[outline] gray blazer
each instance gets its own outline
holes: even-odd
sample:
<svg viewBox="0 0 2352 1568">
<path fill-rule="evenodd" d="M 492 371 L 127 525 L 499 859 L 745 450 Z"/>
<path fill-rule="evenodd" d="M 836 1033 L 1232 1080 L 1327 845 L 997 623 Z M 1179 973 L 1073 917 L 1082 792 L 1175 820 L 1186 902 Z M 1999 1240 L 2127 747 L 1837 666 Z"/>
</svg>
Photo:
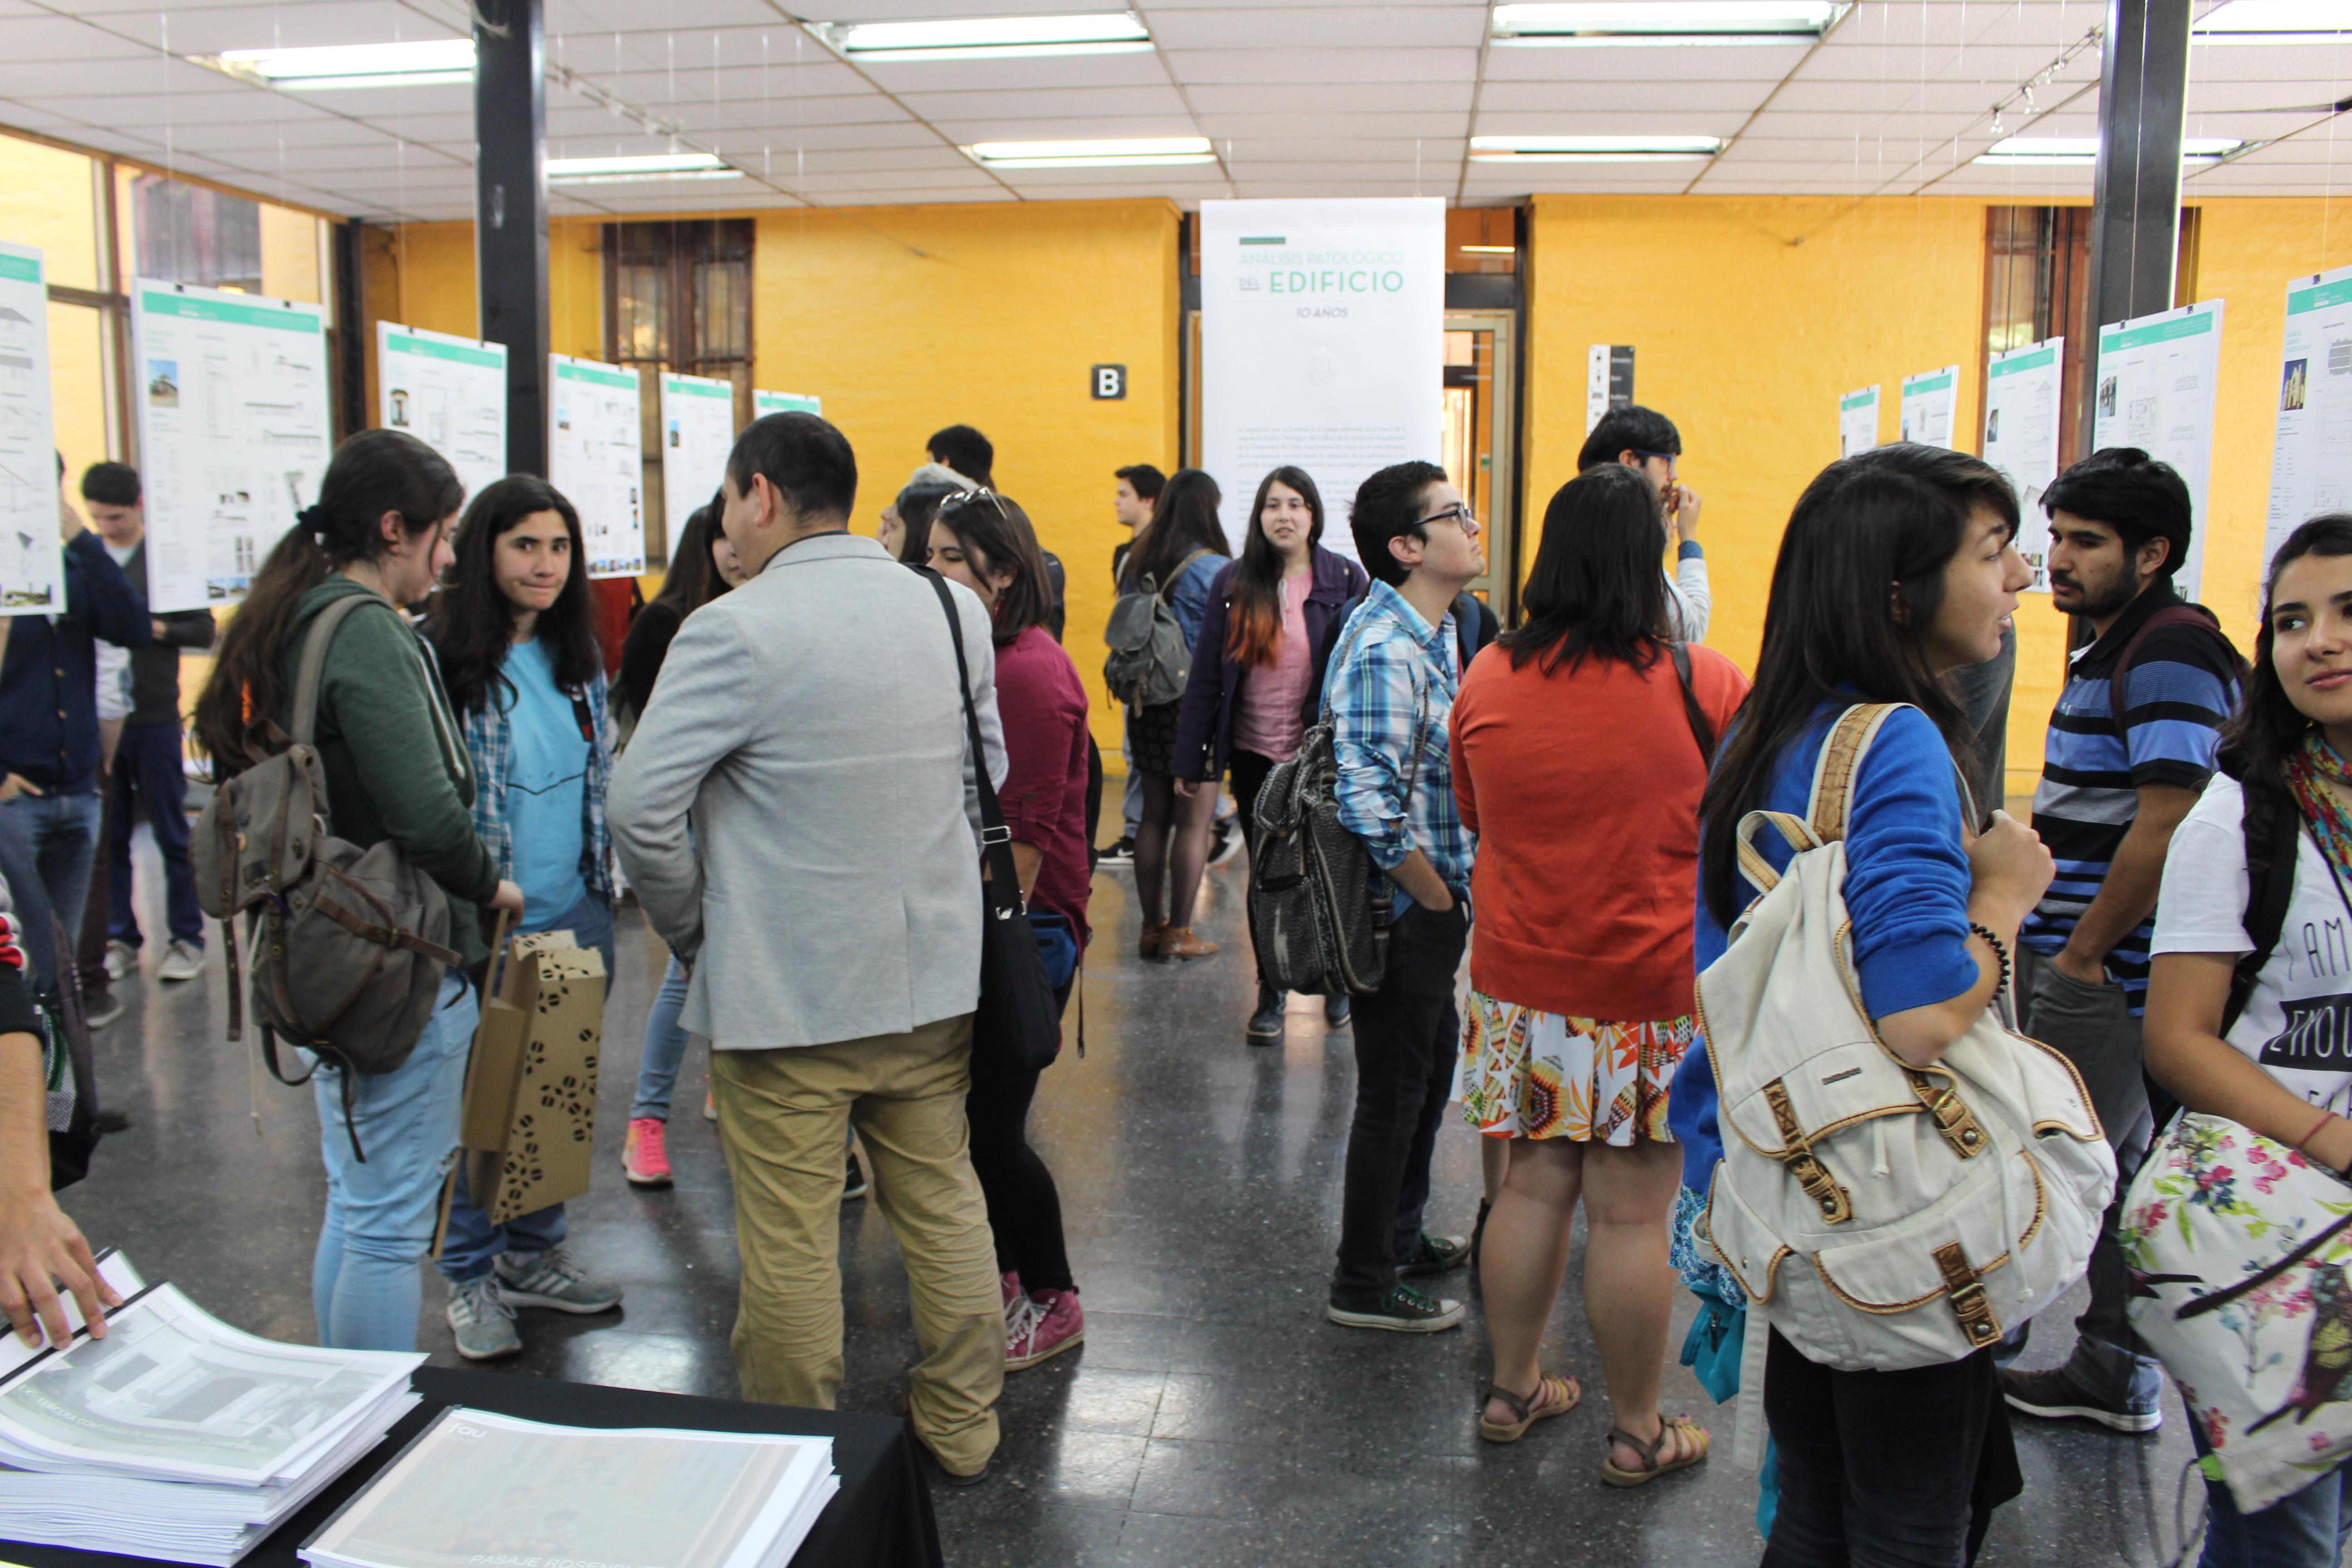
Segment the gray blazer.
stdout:
<svg viewBox="0 0 2352 1568">
<path fill-rule="evenodd" d="M 694 972 L 681 1023 L 719 1049 L 771 1049 L 899 1033 L 973 1010 L 978 992 L 982 907 L 977 846 L 979 808 L 949 628 L 929 581 L 895 562 L 875 540 L 841 533 L 808 537 L 775 553 L 756 579 L 693 613 L 677 634 L 609 790 L 608 817 L 615 849 L 653 929 Z M 1005 773 L 989 615 L 974 595 L 952 584 L 991 780 Z"/>
</svg>

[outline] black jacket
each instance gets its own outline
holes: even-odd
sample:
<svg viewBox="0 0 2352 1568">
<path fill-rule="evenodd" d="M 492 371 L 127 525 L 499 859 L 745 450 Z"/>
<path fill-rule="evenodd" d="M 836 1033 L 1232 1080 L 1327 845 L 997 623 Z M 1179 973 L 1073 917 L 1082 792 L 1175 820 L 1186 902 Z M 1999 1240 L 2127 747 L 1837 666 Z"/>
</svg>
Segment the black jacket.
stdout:
<svg viewBox="0 0 2352 1568">
<path fill-rule="evenodd" d="M 150 615 L 162 625 L 162 635 L 145 645 L 131 648 L 131 710 L 125 721 L 130 725 L 178 725 L 181 718 L 180 678 L 182 648 L 210 648 L 216 637 L 216 624 L 209 608 Z M 121 563 L 122 573 L 143 606 L 150 598 L 144 541 Z"/>
<path fill-rule="evenodd" d="M 1230 755 L 1234 704 L 1246 675 L 1239 660 L 1227 653 L 1229 614 L 1239 562 L 1225 566 L 1213 581 L 1181 709 L 1173 754 L 1173 776 L 1197 782 L 1222 775 Z M 1360 566 L 1318 545 L 1312 548 L 1313 581 L 1304 608 L 1305 631 L 1317 672 L 1309 683 L 1308 724 L 1319 706 L 1320 677 L 1328 655 L 1328 630 L 1368 590 L 1369 579 Z"/>
</svg>

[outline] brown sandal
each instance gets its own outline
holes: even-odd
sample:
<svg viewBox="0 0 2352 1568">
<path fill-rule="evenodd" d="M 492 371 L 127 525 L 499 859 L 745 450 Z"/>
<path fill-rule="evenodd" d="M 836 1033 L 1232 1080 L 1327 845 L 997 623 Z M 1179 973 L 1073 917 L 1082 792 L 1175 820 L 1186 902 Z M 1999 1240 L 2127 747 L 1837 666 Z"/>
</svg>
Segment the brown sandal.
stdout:
<svg viewBox="0 0 2352 1568">
<path fill-rule="evenodd" d="M 1643 1442 L 1621 1427 L 1612 1426 L 1605 1442 L 1601 1477 L 1605 1483 L 1619 1487 L 1633 1487 L 1703 1461 L 1708 1455 L 1712 1437 L 1685 1415 L 1662 1418 L 1661 1432 L 1655 1439 Z M 1621 1443 L 1643 1456 L 1643 1463 L 1639 1470 L 1620 1468 L 1613 1459 L 1614 1447 Z M 1671 1435 L 1679 1432 L 1686 1435 L 1682 1456 L 1661 1465 L 1658 1455 Z"/>
<path fill-rule="evenodd" d="M 1534 1422 L 1570 1413 L 1580 1402 L 1580 1388 L 1574 1379 L 1540 1374 L 1538 1388 L 1523 1398 L 1497 1384 L 1490 1384 L 1479 1401 L 1479 1436 L 1493 1443 L 1517 1442 Z M 1498 1401 L 1508 1406 L 1517 1418 L 1515 1423 L 1496 1423 L 1485 1415 L 1486 1404 Z M 1556 1390 L 1558 1394 L 1548 1402 L 1543 1397 Z"/>
</svg>

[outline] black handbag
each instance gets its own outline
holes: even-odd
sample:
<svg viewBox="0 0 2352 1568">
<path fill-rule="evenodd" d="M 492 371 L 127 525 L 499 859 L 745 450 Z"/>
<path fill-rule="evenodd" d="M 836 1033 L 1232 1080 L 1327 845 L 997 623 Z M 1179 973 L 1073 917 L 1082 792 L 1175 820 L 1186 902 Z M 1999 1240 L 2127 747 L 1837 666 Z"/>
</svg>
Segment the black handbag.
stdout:
<svg viewBox="0 0 2352 1568">
<path fill-rule="evenodd" d="M 54 995 L 35 998 L 35 1011 L 42 1027 L 52 1191 L 61 1190 L 85 1178 L 100 1138 L 91 1040 L 79 983 L 75 946 L 53 915 L 50 922 L 54 965 L 60 983 Z M 65 1112 L 63 1128 L 56 1125 L 60 1110 Z"/>
<path fill-rule="evenodd" d="M 989 1067 L 1028 1072 L 1040 1072 L 1057 1058 L 1061 1042 L 1058 1010 L 1021 895 L 1010 847 L 1010 837 L 991 778 L 971 698 L 961 621 L 944 578 L 925 569 L 946 616 L 955 648 L 968 741 L 978 783 L 987 875 L 982 883 L 982 930 L 979 998 L 973 1017 L 971 1052 L 975 1071 Z"/>
</svg>

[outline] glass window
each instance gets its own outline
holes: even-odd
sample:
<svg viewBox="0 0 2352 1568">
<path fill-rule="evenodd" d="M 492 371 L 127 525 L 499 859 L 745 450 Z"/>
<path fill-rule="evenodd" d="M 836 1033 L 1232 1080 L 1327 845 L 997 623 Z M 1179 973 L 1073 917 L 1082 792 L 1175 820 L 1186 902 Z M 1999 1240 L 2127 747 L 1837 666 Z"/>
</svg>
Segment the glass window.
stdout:
<svg viewBox="0 0 2352 1568">
<path fill-rule="evenodd" d="M 8 239 L 44 250 L 46 278 L 50 284 L 91 289 L 100 287 L 92 158 L 10 136 L 0 135 L 0 189 L 8 192 Z"/>
<path fill-rule="evenodd" d="M 141 172 L 130 180 L 130 211 L 136 276 L 160 280 L 262 292 L 263 276 L 260 205 L 252 200 Z"/>
</svg>

